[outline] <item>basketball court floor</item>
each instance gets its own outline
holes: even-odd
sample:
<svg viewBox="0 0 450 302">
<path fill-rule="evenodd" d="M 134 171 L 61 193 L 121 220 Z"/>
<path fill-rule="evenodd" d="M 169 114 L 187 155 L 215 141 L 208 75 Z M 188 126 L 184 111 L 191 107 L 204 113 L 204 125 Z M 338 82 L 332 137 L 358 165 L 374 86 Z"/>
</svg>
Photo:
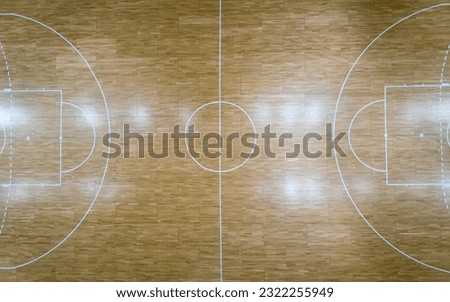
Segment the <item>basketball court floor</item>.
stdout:
<svg viewBox="0 0 450 302">
<path fill-rule="evenodd" d="M 450 4 L 427 1 L 374 1 L 338 0 L 328 1 L 260 0 L 143 0 L 47 1 L 2 0 L 0 10 L 0 281 L 450 281 L 450 59 Z M 258 139 L 248 138 L 252 145 L 218 143 L 211 151 L 223 151 L 223 155 L 194 158 L 187 141 L 169 139 L 175 128 L 185 131 L 192 124 L 202 137 L 211 132 L 223 135 L 257 133 Z M 161 150 L 168 141 L 168 155 L 158 159 L 148 153 Z M 277 137 L 268 142 L 261 136 L 269 125 Z M 239 153 L 254 151 L 258 146 L 259 156 L 243 158 Z M 333 150 L 329 143 L 342 132 L 344 136 Z M 205 147 L 200 138 L 192 143 L 198 152 Z M 291 157 L 295 144 L 300 144 L 302 151 Z M 104 156 L 120 150 L 120 156 Z"/>
</svg>

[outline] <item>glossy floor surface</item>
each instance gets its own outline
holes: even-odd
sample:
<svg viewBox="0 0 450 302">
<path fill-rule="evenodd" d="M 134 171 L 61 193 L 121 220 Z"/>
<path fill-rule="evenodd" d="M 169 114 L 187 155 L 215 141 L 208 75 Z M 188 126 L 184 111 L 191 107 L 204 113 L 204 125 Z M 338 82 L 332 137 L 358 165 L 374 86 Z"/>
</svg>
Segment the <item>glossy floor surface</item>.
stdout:
<svg viewBox="0 0 450 302">
<path fill-rule="evenodd" d="M 446 70 L 450 37 L 450 4 L 419 11 L 437 3 L 433 1 L 368 1 L 222 0 L 190 0 L 178 1 L 98 0 L 92 1 L 2 0 L 0 4 L 0 145 L 0 281 L 450 281 L 450 148 L 449 137 L 450 71 Z M 177 124 L 183 132 L 188 121 L 203 137 L 208 133 L 233 134 L 260 133 L 256 142 L 261 153 L 248 161 L 239 154 L 253 149 L 241 144 L 227 144 L 222 157 L 191 159 L 183 139 L 178 147 L 185 158 L 175 155 L 176 141 L 169 139 L 168 157 L 158 159 L 148 155 L 149 149 L 159 152 L 164 144 L 164 133 L 172 132 Z M 121 134 L 110 151 L 130 149 L 129 155 L 106 159 L 104 140 L 111 131 Z M 329 157 L 330 139 L 342 132 L 346 134 L 339 144 L 346 156 L 332 152 Z M 261 135 L 268 124 L 277 137 L 271 141 L 272 157 Z M 123 134 L 126 129 L 144 135 L 127 143 Z M 302 146 L 298 156 L 288 158 L 296 142 Z M 315 132 L 306 149 L 303 136 Z M 292 133 L 282 146 L 279 137 L 284 133 Z M 205 145 L 198 139 L 194 142 L 197 152 Z M 322 151 L 316 159 L 305 151 Z M 148 132 L 155 136 L 154 145 L 149 144 Z M 327 132 L 327 122 L 336 126 Z"/>
</svg>

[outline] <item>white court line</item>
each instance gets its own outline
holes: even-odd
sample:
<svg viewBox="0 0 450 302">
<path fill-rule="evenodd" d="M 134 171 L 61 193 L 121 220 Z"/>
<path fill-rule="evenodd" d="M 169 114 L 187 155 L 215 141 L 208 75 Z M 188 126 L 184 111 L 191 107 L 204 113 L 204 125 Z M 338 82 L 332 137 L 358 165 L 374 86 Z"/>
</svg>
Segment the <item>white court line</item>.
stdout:
<svg viewBox="0 0 450 302">
<path fill-rule="evenodd" d="M 60 105 L 59 112 L 60 110 L 59 129 L 59 182 L 62 186 L 62 164 L 63 160 L 62 160 L 63 134 L 63 93 L 61 89 L 60 96 Z"/>
<path fill-rule="evenodd" d="M 3 142 L 2 146 L 0 150 L 0 154 L 2 154 L 6 146 L 6 130 L 4 126 L 2 121 L 0 121 L 0 122 L 2 125 L 3 141 Z"/>
<path fill-rule="evenodd" d="M 10 70 L 8 61 L 4 47 L 2 42 L 0 42 L 0 47 L 4 62 L 6 70 L 6 75 L 8 82 L 9 89 L 10 107 L 10 126 L 9 130 L 10 140 L 9 145 L 10 143 L 9 154 L 9 183 L 7 195 L 3 212 L 3 216 L 0 227 L 0 235 L 2 234 L 6 221 L 8 212 L 8 208 L 11 196 L 12 184 L 12 169 L 13 147 L 13 96 L 11 91 L 12 89 L 12 82 L 10 74 Z M 4 143 L 1 151 L 2 153 L 6 145 L 6 131 L 3 126 L 4 134 Z"/>
<path fill-rule="evenodd" d="M 449 209 L 449 205 L 446 190 L 445 181 L 444 158 L 443 130 L 442 111 L 443 110 L 438 110 L 441 114 L 440 123 L 439 121 L 440 129 L 440 150 L 441 170 L 442 188 L 442 192 L 444 200 L 444 203 L 447 210 Z M 449 44 L 446 50 L 442 65 L 440 77 L 439 98 L 439 105 L 443 106 L 442 105 L 442 90 L 445 70 L 450 48 L 450 44 Z M 448 132 L 449 128 L 447 127 L 446 138 L 447 136 L 447 145 L 448 143 Z M 448 126 L 450 126 L 450 122 L 449 124 Z"/>
<path fill-rule="evenodd" d="M 73 168 L 61 171 L 63 173 L 69 173 L 75 170 L 76 170 L 86 163 L 90 158 L 95 150 L 97 136 L 96 138 L 96 131 L 94 123 L 91 119 L 89 119 L 87 114 L 83 109 L 76 105 L 72 103 L 64 101 L 62 104 L 68 105 L 73 107 L 79 110 L 88 121 L 91 125 L 91 126 L 93 133 L 93 141 L 91 149 L 89 154 L 81 163 L 74 167 Z M 62 158 L 62 157 L 63 156 L 59 157 Z"/>
<path fill-rule="evenodd" d="M 449 121 L 446 131 L 446 136 L 447 144 L 450 148 L 450 139 L 449 135 L 450 127 L 450 123 Z"/>
<path fill-rule="evenodd" d="M 219 220 L 219 258 L 220 281 L 223 282 L 223 236 L 222 213 L 222 164 L 223 148 L 222 144 L 223 142 L 219 139 L 219 149 L 221 153 L 219 157 Z M 218 86 L 218 92 L 219 122 L 219 136 L 222 137 L 222 0 L 219 0 L 219 57 Z"/>
<path fill-rule="evenodd" d="M 367 164 L 363 161 L 360 158 L 356 153 L 353 147 L 351 140 L 351 132 L 354 121 L 355 121 L 359 114 L 367 108 L 373 105 L 381 102 L 385 102 L 384 98 L 383 100 L 378 100 L 367 104 L 357 111 L 357 112 L 352 119 L 348 130 L 348 140 L 349 146 L 356 159 L 364 166 L 367 168 L 377 172 L 385 173 L 386 171 L 387 170 L 378 169 L 371 166 Z"/>
<path fill-rule="evenodd" d="M 438 84 L 412 84 L 394 85 L 385 85 L 385 88 L 439 88 L 442 86 L 450 86 L 450 84 L 448 83 L 442 83 Z"/>
<path fill-rule="evenodd" d="M 0 90 L 0 93 L 57 93 L 55 92 L 60 93 L 63 91 L 60 89 L 17 89 L 19 90 L 11 89 L 3 89 L 5 90 Z M 0 15 L 1 17 L 1 13 Z"/>
<path fill-rule="evenodd" d="M 400 186 L 407 186 L 405 187 L 412 186 L 416 186 L 439 187 L 443 186 L 448 187 L 450 187 L 450 183 L 446 183 L 444 184 L 440 182 L 441 183 L 389 183 L 385 185 L 388 186 L 393 186 L 391 187 Z"/>
<path fill-rule="evenodd" d="M 89 63 L 80 51 L 64 36 L 49 26 L 41 22 L 29 17 L 13 13 L 0 13 L 0 16 L 11 16 L 26 20 L 43 27 L 57 36 L 70 46 L 73 51 L 80 57 L 92 76 L 98 88 L 103 100 L 107 119 L 108 133 L 111 133 L 111 124 L 108 106 L 104 91 L 98 79 Z M 4 266 L 0 267 L 0 270 L 14 270 L 31 264 L 47 256 L 60 246 L 73 235 L 86 218 L 92 209 L 99 195 L 107 174 L 109 159 L 107 156 L 104 170 L 97 192 L 96 192 L 92 201 L 85 213 L 69 234 L 46 252 L 28 261 L 21 264 L 10 266 Z M 109 145 L 106 150 L 109 154 L 111 148 Z"/>
<path fill-rule="evenodd" d="M 333 135 L 336 136 L 336 129 L 338 112 L 341 99 L 348 81 L 353 71 L 363 56 L 379 39 L 396 26 L 413 17 L 422 13 L 441 7 L 449 7 L 450 3 L 447 2 L 427 7 L 417 11 L 397 21 L 385 29 L 368 44 L 362 51 L 353 63 L 344 79 L 337 98 L 336 107 L 335 105 L 334 122 Z M 450 270 L 437 267 L 426 263 L 409 255 L 398 248 L 383 236 L 368 220 L 361 211 L 350 193 L 349 189 L 346 184 L 344 177 L 339 164 L 339 157 L 337 151 L 334 149 L 335 160 L 339 175 L 345 191 L 349 198 L 353 206 L 367 226 L 383 241 L 389 246 L 403 256 L 419 264 L 431 269 L 445 273 L 450 274 Z M 387 165 L 386 167 L 386 176 L 387 174 Z"/>
<path fill-rule="evenodd" d="M 28 184 L 22 183 L 20 184 L 1 184 L 0 186 L 4 188 L 13 187 L 25 188 L 32 187 L 36 188 L 55 187 L 61 187 L 61 183 L 30 183 Z"/>
<path fill-rule="evenodd" d="M 192 120 L 197 113 L 206 107 L 215 104 L 219 104 L 219 101 L 212 101 L 207 103 L 206 103 L 199 107 L 191 114 L 186 123 L 185 128 L 185 133 L 189 133 L 189 126 Z M 222 100 L 221 103 L 222 105 L 226 104 L 234 107 L 241 111 L 245 115 L 249 121 L 251 125 L 254 132 L 252 133 L 256 133 L 256 127 L 253 121 L 248 112 L 247 112 L 240 106 L 234 103 Z M 219 173 L 219 169 L 212 169 L 205 166 L 199 162 L 196 158 L 192 156 L 187 140 L 185 138 L 185 144 L 188 154 L 195 163 L 200 167 L 205 170 L 209 172 L 215 173 Z M 222 166 L 220 173 L 228 173 L 237 170 L 243 166 L 252 158 L 250 154 L 243 162 L 238 165 L 228 169 L 224 170 Z M 255 149 L 255 147 L 252 147 L 252 153 Z"/>
<path fill-rule="evenodd" d="M 388 159 L 388 137 L 387 114 L 387 88 L 388 87 L 384 86 L 384 126 L 385 134 L 384 132 L 385 146 L 385 182 L 387 186 L 389 183 L 388 179 L 389 179 Z"/>
</svg>

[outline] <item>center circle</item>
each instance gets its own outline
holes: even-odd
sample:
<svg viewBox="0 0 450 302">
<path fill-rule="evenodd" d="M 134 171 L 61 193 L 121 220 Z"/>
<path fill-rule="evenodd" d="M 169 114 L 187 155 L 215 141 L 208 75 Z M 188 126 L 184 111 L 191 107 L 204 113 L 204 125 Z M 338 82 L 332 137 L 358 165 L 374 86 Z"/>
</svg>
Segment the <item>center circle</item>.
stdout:
<svg viewBox="0 0 450 302">
<path fill-rule="evenodd" d="M 201 111 L 210 106 L 217 105 L 227 105 L 237 109 L 244 114 L 247 119 L 251 125 L 252 130 L 253 134 L 257 134 L 255 125 L 250 115 L 240 106 L 234 103 L 226 101 L 217 101 L 219 100 L 206 103 L 198 108 L 191 114 L 186 123 L 185 129 L 185 133 L 189 133 L 189 127 L 197 114 Z M 246 164 L 251 158 L 251 156 L 246 157 L 241 163 L 234 166 L 230 168 L 224 169 L 220 167 L 217 169 L 210 168 L 201 163 L 196 157 L 192 154 L 188 144 L 188 138 L 185 139 L 185 144 L 189 157 L 200 167 L 205 170 L 209 172 L 216 173 L 226 173 L 234 171 L 240 168 Z M 223 126 L 221 118 L 219 118 L 219 127 L 217 128 L 218 132 Z M 222 114 L 226 112 L 226 110 L 219 110 L 217 114 Z M 223 144 L 221 149 L 222 153 L 219 157 L 223 157 Z M 252 147 L 252 153 L 255 149 L 255 147 Z M 222 132 L 218 134 L 222 137 Z"/>
</svg>

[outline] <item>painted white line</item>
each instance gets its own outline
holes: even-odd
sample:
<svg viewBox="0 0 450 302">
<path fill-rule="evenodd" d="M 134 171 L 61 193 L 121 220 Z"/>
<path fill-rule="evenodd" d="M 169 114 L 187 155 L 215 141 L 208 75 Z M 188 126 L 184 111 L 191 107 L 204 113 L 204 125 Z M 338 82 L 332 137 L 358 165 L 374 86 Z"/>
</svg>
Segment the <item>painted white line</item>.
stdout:
<svg viewBox="0 0 450 302">
<path fill-rule="evenodd" d="M 385 89 L 392 88 L 439 88 L 442 86 L 449 86 L 449 84 L 447 83 L 441 83 L 439 84 L 412 84 L 394 85 L 385 85 Z"/>
<path fill-rule="evenodd" d="M 439 127 L 440 131 L 440 151 L 441 169 L 442 191 L 443 196 L 444 200 L 444 204 L 447 210 L 449 209 L 449 205 L 446 192 L 445 179 L 444 156 L 443 131 L 443 123 L 442 110 L 439 110 L 441 116 L 440 117 Z M 450 44 L 449 44 L 446 50 L 441 70 L 440 77 L 439 98 L 439 105 L 442 106 L 442 91 L 446 62 L 449 54 L 450 48 Z M 447 141 L 447 145 L 448 143 L 448 134 L 450 123 L 447 127 L 446 135 Z"/>
<path fill-rule="evenodd" d="M 191 115 L 186 123 L 185 129 L 185 133 L 188 133 L 189 129 L 189 125 L 190 125 L 193 118 L 199 111 L 210 105 L 219 104 L 219 101 L 213 101 L 204 104 L 196 109 Z M 232 106 L 240 110 L 248 119 L 251 124 L 254 133 L 256 133 L 256 127 L 252 119 L 248 113 L 244 109 L 238 105 L 234 103 L 222 100 L 221 103 Z M 187 153 L 196 164 L 203 169 L 209 172 L 215 173 L 219 173 L 219 171 L 219 170 L 209 168 L 200 163 L 196 158 L 194 158 L 190 152 L 187 139 L 185 139 L 185 144 L 187 149 Z M 224 170 L 222 169 L 220 172 L 223 173 L 228 173 L 236 170 L 240 168 L 248 162 L 252 158 L 249 156 L 240 164 L 234 167 Z M 255 149 L 254 147 L 252 153 Z"/>
<path fill-rule="evenodd" d="M 9 16 L 27 20 L 43 27 L 57 36 L 70 46 L 75 53 L 80 57 L 92 76 L 101 94 L 105 108 L 107 120 L 108 133 L 111 133 L 111 124 L 108 106 L 104 91 L 97 77 L 89 63 L 80 51 L 65 37 L 54 29 L 43 23 L 32 18 L 18 14 L 12 13 L 0 13 L 0 16 Z M 106 158 L 105 166 L 103 172 L 98 188 L 91 203 L 85 213 L 71 231 L 58 243 L 51 248 L 46 252 L 26 262 L 16 265 L 0 267 L 1 270 L 14 270 L 31 264 L 47 256 L 60 246 L 73 235 L 86 218 L 92 209 L 99 195 L 106 177 L 109 163 L 109 158 Z M 110 153 L 110 146 L 107 146 L 107 152 Z"/>
<path fill-rule="evenodd" d="M 0 42 L 0 47 L 3 57 L 6 70 L 6 76 L 8 81 L 9 91 L 10 107 L 9 105 L 10 119 L 10 123 L 9 132 L 10 136 L 9 147 L 9 183 L 6 201 L 5 200 L 5 205 L 3 211 L 3 215 L 2 220 L 0 226 L 0 236 L 3 232 L 6 221 L 8 212 L 8 208 L 11 197 L 12 184 L 13 180 L 12 178 L 13 170 L 12 166 L 13 150 L 13 95 L 11 91 L 12 87 L 12 82 L 9 71 L 9 65 L 4 47 L 2 42 Z M 2 149 L 0 153 L 3 152 L 6 145 L 6 131 L 3 125 L 4 143 Z"/>
<path fill-rule="evenodd" d="M 388 162 L 389 164 L 388 157 L 388 137 L 387 114 L 387 88 L 385 85 L 384 90 L 384 101 L 385 99 L 384 106 L 384 128 L 385 148 L 385 184 L 388 185 L 389 183 L 389 175 Z"/>
<path fill-rule="evenodd" d="M 0 90 L 0 93 L 11 93 L 9 92 L 16 93 L 60 93 L 63 91 L 60 89 L 44 89 L 40 90 L 34 89 L 17 89 L 19 90 L 11 89 L 6 89 L 4 90 Z"/>
<path fill-rule="evenodd" d="M 450 183 L 444 183 L 440 182 L 438 183 L 389 183 L 385 185 L 388 186 L 393 186 L 391 187 L 400 186 L 416 186 L 437 187 L 443 187 L 441 186 L 449 187 L 450 185 Z"/>
<path fill-rule="evenodd" d="M 13 188 L 17 187 L 21 188 L 34 187 L 38 187 L 42 188 L 49 187 L 59 187 L 62 185 L 59 183 L 34 183 L 26 184 L 23 183 L 19 184 L 1 184 L 0 186 L 4 188 L 6 188 L 13 187 Z"/>
<path fill-rule="evenodd" d="M 376 172 L 385 173 L 386 171 L 387 170 L 379 169 L 375 168 L 366 163 L 362 160 L 360 158 L 356 153 L 353 147 L 351 139 L 351 132 L 353 125 L 354 122 L 361 112 L 365 110 L 367 108 L 373 105 L 378 103 L 385 102 L 385 100 L 378 100 L 367 104 L 357 111 L 357 112 L 352 119 L 348 130 L 348 140 L 349 146 L 356 159 L 364 166 L 367 168 L 372 170 Z"/>
<path fill-rule="evenodd" d="M 60 96 L 60 106 L 59 111 L 60 116 L 59 123 L 59 180 L 60 186 L 62 183 L 62 161 L 63 163 L 62 156 L 62 150 L 63 144 L 62 146 L 63 134 L 63 93 L 61 89 Z"/>
<path fill-rule="evenodd" d="M 92 146 L 88 155 L 81 163 L 74 167 L 70 169 L 60 171 L 63 173 L 68 173 L 72 172 L 76 170 L 82 166 L 89 160 L 93 153 L 95 149 L 97 136 L 96 135 L 96 131 L 94 123 L 91 119 L 89 119 L 87 114 L 83 109 L 76 105 L 72 103 L 64 101 L 62 104 L 71 106 L 74 108 L 78 109 L 88 121 L 91 125 L 91 126 L 93 133 L 93 139 Z"/>
<path fill-rule="evenodd" d="M 220 281 L 223 282 L 223 237 L 222 214 L 222 164 L 223 148 L 223 144 L 222 140 L 219 140 L 219 149 L 221 153 L 219 157 L 219 213 L 219 261 Z M 218 82 L 219 87 L 218 89 L 219 123 L 219 136 L 222 137 L 222 0 L 219 0 L 219 76 Z"/>
<path fill-rule="evenodd" d="M 447 144 L 450 148 L 450 140 L 449 135 L 450 127 L 450 123 L 449 121 L 446 131 L 446 136 Z"/>
<path fill-rule="evenodd" d="M 333 134 L 336 135 L 336 129 L 338 112 L 341 99 L 347 83 L 353 71 L 363 56 L 372 46 L 375 43 L 384 35 L 389 31 L 408 19 L 425 12 L 442 7 L 449 7 L 450 3 L 443 3 L 431 6 L 430 6 L 415 12 L 399 20 L 388 27 L 377 36 L 365 47 L 356 59 L 349 70 L 344 80 L 338 95 L 334 115 L 334 125 Z M 339 175 L 345 191 L 349 198 L 353 206 L 363 220 L 372 231 L 389 246 L 396 251 L 405 257 L 428 268 L 445 273 L 450 274 L 450 270 L 437 267 L 426 263 L 416 258 L 409 255 L 398 248 L 378 232 L 367 219 L 361 211 L 350 193 L 349 189 L 346 184 L 343 174 L 340 167 L 338 154 L 336 150 L 334 150 L 335 160 Z"/>
<path fill-rule="evenodd" d="M 2 146 L 0 150 L 0 154 L 2 154 L 6 146 L 6 140 L 7 142 L 6 135 L 7 137 L 6 130 L 2 121 L 0 121 L 1 127 L 2 125 L 2 129 L 3 141 Z"/>
</svg>

